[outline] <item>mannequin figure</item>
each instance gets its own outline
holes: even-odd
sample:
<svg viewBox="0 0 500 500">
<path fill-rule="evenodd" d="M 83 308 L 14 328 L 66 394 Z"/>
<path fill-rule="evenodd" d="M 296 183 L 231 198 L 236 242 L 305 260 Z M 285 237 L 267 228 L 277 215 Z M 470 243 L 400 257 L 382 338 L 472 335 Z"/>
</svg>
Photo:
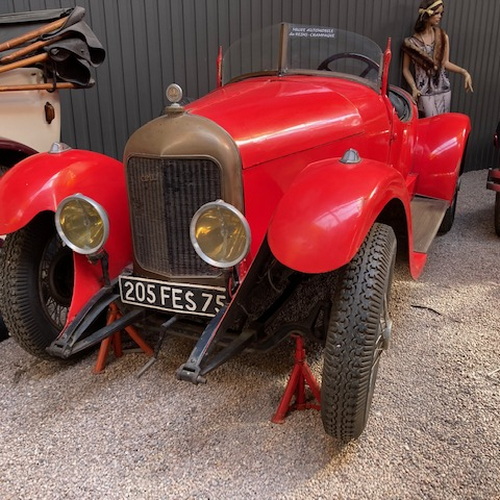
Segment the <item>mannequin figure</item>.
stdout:
<svg viewBox="0 0 500 500">
<path fill-rule="evenodd" d="M 448 35 L 439 25 L 444 12 L 444 4 L 442 0 L 423 0 L 420 5 L 413 35 L 405 39 L 402 46 L 403 54 L 403 75 L 409 86 L 413 97 L 417 103 L 420 114 L 425 117 L 432 116 L 450 111 L 451 93 L 451 88 L 447 73 L 449 71 L 462 74 L 464 78 L 464 89 L 473 92 L 472 79 L 467 70 L 449 61 L 449 50 L 450 44 Z"/>
</svg>

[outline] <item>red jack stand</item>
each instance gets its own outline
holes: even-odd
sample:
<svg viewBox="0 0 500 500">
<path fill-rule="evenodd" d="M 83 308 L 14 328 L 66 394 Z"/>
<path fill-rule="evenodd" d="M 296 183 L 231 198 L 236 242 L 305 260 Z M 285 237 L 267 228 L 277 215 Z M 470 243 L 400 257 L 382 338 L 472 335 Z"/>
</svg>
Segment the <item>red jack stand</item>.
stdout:
<svg viewBox="0 0 500 500">
<path fill-rule="evenodd" d="M 306 361 L 305 349 L 304 349 L 302 335 L 291 335 L 296 339 L 295 359 L 294 366 L 279 406 L 271 421 L 274 423 L 283 423 L 288 412 L 295 410 L 320 409 L 320 388 Z M 306 402 L 305 391 L 305 385 L 306 381 L 309 386 L 318 404 Z M 295 394 L 295 402 L 291 405 L 291 400 Z"/>
<path fill-rule="evenodd" d="M 107 357 L 112 346 L 116 358 L 122 357 L 123 353 L 121 338 L 122 331 L 117 331 L 103 340 L 101 343 L 97 359 L 93 372 L 98 373 L 102 372 L 104 369 Z M 148 345 L 140 335 L 135 327 L 131 326 L 126 326 L 125 330 L 130 337 L 148 356 L 152 356 L 154 352 L 152 348 Z M 122 316 L 115 303 L 111 303 L 108 309 L 107 320 L 107 324 L 109 325 Z"/>
</svg>

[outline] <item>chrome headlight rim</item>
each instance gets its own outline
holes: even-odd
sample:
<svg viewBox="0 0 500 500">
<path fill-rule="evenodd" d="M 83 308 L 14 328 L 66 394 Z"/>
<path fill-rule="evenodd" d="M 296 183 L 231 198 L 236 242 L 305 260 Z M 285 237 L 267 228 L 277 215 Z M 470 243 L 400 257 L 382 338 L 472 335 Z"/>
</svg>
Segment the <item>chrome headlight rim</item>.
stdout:
<svg viewBox="0 0 500 500">
<path fill-rule="evenodd" d="M 58 233 L 64 244 L 77 253 L 84 255 L 94 255 L 100 252 L 107 241 L 109 234 L 109 219 L 106 210 L 98 202 L 91 198 L 80 193 L 77 193 L 64 198 L 58 205 L 55 215 L 55 225 Z M 74 201 L 82 201 L 87 203 L 95 209 L 103 223 L 103 235 L 98 245 L 91 248 L 83 248 L 76 245 L 66 236 L 60 220 L 62 212 L 69 202 L 73 202 Z"/>
<path fill-rule="evenodd" d="M 206 203 L 199 208 L 193 216 L 190 225 L 190 236 L 191 242 L 196 252 L 202 260 L 211 265 L 218 268 L 225 269 L 231 268 L 239 264 L 247 255 L 249 251 L 251 242 L 251 233 L 249 224 L 244 216 L 236 207 L 222 200 L 218 200 Z M 196 226 L 199 219 L 203 215 L 209 210 L 214 209 L 215 208 L 222 208 L 227 210 L 236 215 L 245 232 L 245 244 L 243 250 L 238 257 L 230 261 L 218 261 L 205 254 L 199 244 L 196 238 Z"/>
</svg>

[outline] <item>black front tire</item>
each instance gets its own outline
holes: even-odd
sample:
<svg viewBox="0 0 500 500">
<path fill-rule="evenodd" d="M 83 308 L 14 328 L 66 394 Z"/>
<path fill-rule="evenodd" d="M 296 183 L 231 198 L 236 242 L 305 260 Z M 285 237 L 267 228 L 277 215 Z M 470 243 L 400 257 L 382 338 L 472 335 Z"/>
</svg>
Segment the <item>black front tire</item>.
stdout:
<svg viewBox="0 0 500 500">
<path fill-rule="evenodd" d="M 8 338 L 8 331 L 2 317 L 0 315 L 0 341 L 5 339 Z M 0 177 L 1 177 L 8 171 L 8 167 L 4 166 L 5 165 L 0 164 Z M 3 235 L 0 235 L 0 248 L 3 244 Z"/>
<path fill-rule="evenodd" d="M 387 345 L 390 334 L 391 323 L 388 317 L 388 305 L 396 256 L 396 237 L 391 227 L 376 223 L 371 230 L 357 253 L 350 263 L 340 270 L 340 274 L 334 297 L 325 346 L 321 393 L 321 414 L 325 432 L 343 444 L 359 437 L 366 425 L 373 395 L 381 352 Z"/>
<path fill-rule="evenodd" d="M 53 213 L 44 213 L 39 215 L 25 227 L 7 236 L 0 259 L 0 274 L 3 280 L 3 288 L 0 294 L 0 307 L 6 325 L 11 335 L 23 349 L 35 356 L 45 359 L 51 358 L 46 349 L 58 336 L 65 324 L 68 310 L 73 294 L 73 256 L 71 250 L 63 245 L 55 230 Z"/>
</svg>

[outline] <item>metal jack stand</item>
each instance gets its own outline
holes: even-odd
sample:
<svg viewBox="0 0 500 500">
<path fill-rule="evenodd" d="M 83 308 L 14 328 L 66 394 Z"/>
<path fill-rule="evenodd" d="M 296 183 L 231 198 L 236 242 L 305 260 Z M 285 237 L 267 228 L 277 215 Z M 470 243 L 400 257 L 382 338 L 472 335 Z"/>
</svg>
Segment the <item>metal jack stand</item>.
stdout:
<svg viewBox="0 0 500 500">
<path fill-rule="evenodd" d="M 296 342 L 295 357 L 294 366 L 281 401 L 276 412 L 271 420 L 274 423 L 283 423 L 288 412 L 295 410 L 320 409 L 320 389 L 319 385 L 306 362 L 305 350 L 303 344 L 303 339 L 301 335 L 293 334 Z M 306 381 L 314 397 L 317 400 L 318 404 L 313 403 L 306 401 L 305 390 Z M 294 404 L 290 402 L 295 394 Z"/>
<path fill-rule="evenodd" d="M 121 338 L 122 330 L 118 330 L 102 341 L 100 347 L 96 363 L 93 372 L 98 374 L 104 370 L 107 357 L 112 346 L 116 358 L 122 357 L 123 353 Z M 125 330 L 130 337 L 139 347 L 143 352 L 149 356 L 153 356 L 154 352 L 153 350 L 138 333 L 137 329 L 130 325 L 130 326 L 125 327 Z M 115 303 L 111 303 L 108 309 L 107 324 L 109 325 L 122 316 Z"/>
<path fill-rule="evenodd" d="M 168 328 L 176 322 L 178 318 L 176 314 L 166 322 L 162 324 L 162 328 L 163 328 L 154 351 L 153 355 L 147 362 L 139 371 L 137 374 L 137 378 L 141 377 L 158 359 L 159 353 L 163 343 L 167 328 Z"/>
</svg>

